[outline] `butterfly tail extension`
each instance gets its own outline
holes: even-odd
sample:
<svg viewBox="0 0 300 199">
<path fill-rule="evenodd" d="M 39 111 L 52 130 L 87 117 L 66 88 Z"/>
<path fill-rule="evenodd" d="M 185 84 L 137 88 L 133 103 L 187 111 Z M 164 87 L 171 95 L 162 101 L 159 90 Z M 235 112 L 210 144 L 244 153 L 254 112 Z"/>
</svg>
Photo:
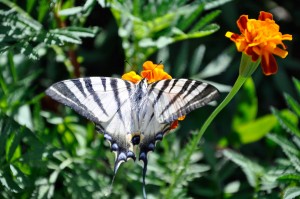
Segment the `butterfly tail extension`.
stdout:
<svg viewBox="0 0 300 199">
<path fill-rule="evenodd" d="M 142 179 L 143 187 L 143 195 L 144 199 L 148 198 L 147 197 L 146 192 L 146 184 L 145 180 L 147 171 L 148 158 L 147 157 L 147 152 L 141 151 L 139 158 L 140 161 L 143 161 Z"/>
<path fill-rule="evenodd" d="M 116 174 L 120 165 L 124 162 L 131 158 L 132 159 L 135 161 L 136 159 L 135 153 L 129 149 L 131 148 L 131 147 L 129 143 L 123 143 L 119 141 L 112 136 L 108 133 L 105 130 L 100 124 L 96 124 L 96 130 L 104 135 L 105 140 L 110 144 L 111 151 L 115 153 L 115 159 L 114 170 L 114 174 Z"/>
</svg>

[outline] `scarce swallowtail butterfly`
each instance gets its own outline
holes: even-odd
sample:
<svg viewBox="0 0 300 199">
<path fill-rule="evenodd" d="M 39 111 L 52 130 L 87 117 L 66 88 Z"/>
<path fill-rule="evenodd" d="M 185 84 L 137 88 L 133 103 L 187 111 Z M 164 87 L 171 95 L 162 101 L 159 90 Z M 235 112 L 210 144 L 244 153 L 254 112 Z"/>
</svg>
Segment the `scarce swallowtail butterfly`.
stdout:
<svg viewBox="0 0 300 199">
<path fill-rule="evenodd" d="M 115 176 L 121 163 L 131 159 L 135 160 L 136 156 L 134 148 L 137 144 L 139 148 L 139 154 L 138 159 L 143 161 L 143 189 L 144 197 L 146 197 L 145 186 L 145 178 L 148 160 L 147 157 L 148 152 L 154 150 L 156 142 L 162 140 L 164 135 L 171 130 L 171 124 L 179 118 L 186 115 L 193 110 L 203 106 L 214 100 L 218 97 L 218 90 L 211 85 L 200 81 L 185 79 L 165 79 L 156 81 L 149 83 L 146 78 L 141 78 L 141 80 L 135 83 L 129 81 L 116 78 L 104 77 L 87 77 L 82 78 L 67 80 L 56 83 L 46 90 L 46 94 L 55 100 L 73 109 L 81 115 L 95 123 L 97 131 L 103 133 L 106 140 L 110 143 L 111 149 L 116 155 L 114 169 Z"/>
</svg>

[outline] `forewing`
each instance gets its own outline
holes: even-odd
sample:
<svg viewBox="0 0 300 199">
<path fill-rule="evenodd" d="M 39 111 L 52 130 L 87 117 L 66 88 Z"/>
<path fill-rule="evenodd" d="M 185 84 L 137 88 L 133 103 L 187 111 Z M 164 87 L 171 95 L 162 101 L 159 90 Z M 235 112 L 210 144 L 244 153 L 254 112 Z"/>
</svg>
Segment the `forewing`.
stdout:
<svg viewBox="0 0 300 199">
<path fill-rule="evenodd" d="M 169 79 L 167 80 L 161 80 L 154 83 L 148 86 L 149 98 L 152 101 L 154 108 L 155 115 L 159 123 L 169 123 L 177 119 L 202 106 L 203 106 L 217 98 L 219 93 L 217 89 L 211 85 L 200 81 L 184 79 Z"/>
<path fill-rule="evenodd" d="M 115 78 L 99 77 L 88 77 L 62 81 L 54 84 L 46 90 L 46 94 L 48 95 L 57 101 L 66 105 L 73 109 L 80 114 L 93 122 L 98 123 L 106 122 L 112 118 L 120 108 L 125 101 L 129 99 L 135 87 L 133 83 L 119 79 Z"/>
</svg>

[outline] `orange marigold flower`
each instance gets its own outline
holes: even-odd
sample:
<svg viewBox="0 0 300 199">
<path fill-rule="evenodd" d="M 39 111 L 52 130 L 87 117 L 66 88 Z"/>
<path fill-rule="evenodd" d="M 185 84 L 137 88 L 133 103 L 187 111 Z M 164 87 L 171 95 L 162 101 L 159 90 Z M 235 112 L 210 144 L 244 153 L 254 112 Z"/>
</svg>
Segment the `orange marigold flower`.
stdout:
<svg viewBox="0 0 300 199">
<path fill-rule="evenodd" d="M 159 80 L 168 79 L 172 79 L 172 78 L 168 73 L 163 70 L 164 66 L 161 64 L 153 64 L 153 62 L 149 61 L 145 61 L 143 65 L 143 71 L 141 72 L 141 76 L 144 78 L 148 79 L 148 83 L 151 83 Z"/>
<path fill-rule="evenodd" d="M 276 61 L 273 54 L 282 57 L 280 58 L 285 58 L 288 53 L 285 46 L 282 41 L 285 40 L 292 40 L 292 35 L 288 34 L 282 34 L 279 30 L 279 26 L 275 22 L 271 13 L 261 11 L 258 20 L 254 19 L 248 19 L 248 15 L 242 15 L 237 21 L 237 25 L 241 33 L 241 35 L 231 32 L 227 32 L 225 36 L 229 38 L 235 42 L 238 51 L 243 52 L 252 57 L 252 61 L 257 61 L 261 57 L 262 61 L 261 62 L 262 69 L 264 74 L 267 75 L 275 74 L 277 72 L 278 68 Z"/>
<path fill-rule="evenodd" d="M 143 78 L 139 75 L 135 73 L 137 72 L 131 71 L 127 73 L 126 72 L 123 76 L 122 74 L 122 79 L 125 80 L 132 81 L 130 82 L 136 83 L 138 82 Z"/>
<path fill-rule="evenodd" d="M 136 83 L 143 79 L 144 78 L 146 78 L 148 83 L 152 83 L 159 80 L 168 79 L 172 79 L 172 78 L 168 73 L 163 70 L 164 66 L 161 64 L 152 64 L 154 63 L 150 61 L 146 61 L 143 65 L 143 71 L 141 71 L 141 76 L 137 74 L 133 71 L 126 73 L 122 76 L 122 79 L 125 80 L 132 81 L 130 82 Z M 171 123 L 171 129 L 174 129 L 178 127 L 178 120 L 182 120 L 186 117 L 184 116 L 181 117 Z"/>
</svg>

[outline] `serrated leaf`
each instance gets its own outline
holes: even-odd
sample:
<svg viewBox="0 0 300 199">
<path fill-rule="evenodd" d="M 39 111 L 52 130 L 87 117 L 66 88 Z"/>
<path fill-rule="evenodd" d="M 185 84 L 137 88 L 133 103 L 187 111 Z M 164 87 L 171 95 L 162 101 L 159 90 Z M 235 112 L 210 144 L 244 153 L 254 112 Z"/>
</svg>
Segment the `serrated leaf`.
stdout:
<svg viewBox="0 0 300 199">
<path fill-rule="evenodd" d="M 205 10 L 209 10 L 220 6 L 225 4 L 233 0 L 214 0 L 212 1 L 206 2 L 205 5 Z"/>
<path fill-rule="evenodd" d="M 40 57 L 39 56 L 35 51 L 30 43 L 25 41 L 26 42 L 21 42 L 16 44 L 15 47 L 16 51 L 26 56 L 31 59 L 36 60 Z"/>
<path fill-rule="evenodd" d="M 7 171 L 2 173 L 1 169 L 0 171 L 0 181 L 1 185 L 9 191 L 9 192 L 13 193 L 17 193 L 21 191 L 21 189 L 16 182 L 13 181 L 11 176 L 7 174 L 11 173 L 10 172 L 9 170 L 5 170 Z"/>
<path fill-rule="evenodd" d="M 76 7 L 69 8 L 67 9 L 61 10 L 57 13 L 61 16 L 68 16 L 78 14 L 82 12 L 83 8 L 84 7 L 78 6 Z"/>
<path fill-rule="evenodd" d="M 190 14 L 184 17 L 184 18 L 180 24 L 179 23 L 178 28 L 184 31 L 192 24 L 203 11 L 204 9 L 204 4 L 200 4 L 196 10 L 192 12 L 188 12 L 192 14 Z"/>
<path fill-rule="evenodd" d="M 291 188 L 287 188 L 284 192 L 283 199 L 293 199 L 299 196 L 300 196 L 300 187 L 289 187 Z"/>
<path fill-rule="evenodd" d="M 293 180 L 298 181 L 300 182 L 300 174 L 294 173 L 287 173 L 289 174 L 284 174 L 278 177 L 277 180 L 282 181 L 289 181 Z"/>
<path fill-rule="evenodd" d="M 296 171 L 300 172 L 300 163 L 299 154 L 300 153 L 299 149 L 297 153 L 292 153 L 289 151 L 285 149 L 283 149 L 283 151 L 287 156 L 292 164 L 296 170 Z"/>
<path fill-rule="evenodd" d="M 190 33 L 186 34 L 182 34 L 178 36 L 176 36 L 174 37 L 174 41 L 178 41 L 188 39 L 199 38 L 210 35 L 211 34 L 217 31 L 218 29 L 219 31 L 219 26 L 216 24 L 210 24 L 200 31 Z"/>
<path fill-rule="evenodd" d="M 202 29 L 202 28 L 206 26 L 212 21 L 219 15 L 221 14 L 221 11 L 220 10 L 216 10 L 216 11 L 211 12 L 200 19 L 194 26 L 191 30 L 190 32 L 195 32 Z"/>
<path fill-rule="evenodd" d="M 98 31 L 98 29 L 96 28 L 92 28 L 76 27 L 68 27 L 61 30 L 65 30 L 78 37 L 94 37 L 95 35 Z"/>
<path fill-rule="evenodd" d="M 299 151 L 295 145 L 285 137 L 279 135 L 273 134 L 267 134 L 266 137 L 279 145 L 283 150 L 287 150 L 287 151 L 292 153 L 293 154 L 298 154 L 299 152 Z"/>
<path fill-rule="evenodd" d="M 291 112 L 286 112 L 285 114 L 280 112 L 274 108 L 271 108 L 272 113 L 274 114 L 283 128 L 290 133 L 291 133 L 299 137 L 300 137 L 300 131 L 297 126 L 298 122 L 298 118 Z"/>
<path fill-rule="evenodd" d="M 81 40 L 78 36 L 74 35 L 70 32 L 66 30 L 60 29 L 53 29 L 55 30 L 50 30 L 50 33 L 55 35 L 60 41 L 64 43 L 66 42 L 68 43 L 81 44 Z"/>
<path fill-rule="evenodd" d="M 288 94 L 286 94 L 284 95 L 287 103 L 289 107 L 293 112 L 297 114 L 298 117 L 300 117 L 300 104 L 295 100 Z"/>
<path fill-rule="evenodd" d="M 298 93 L 299 98 L 300 96 L 300 81 L 298 79 L 294 78 L 293 77 L 293 82 L 296 89 Z"/>
<path fill-rule="evenodd" d="M 257 187 L 259 184 L 258 178 L 265 173 L 264 169 L 261 166 L 242 155 L 235 152 L 231 150 L 224 150 L 223 152 L 224 156 L 228 158 L 241 167 L 245 174 L 249 183 L 252 187 Z"/>
</svg>

